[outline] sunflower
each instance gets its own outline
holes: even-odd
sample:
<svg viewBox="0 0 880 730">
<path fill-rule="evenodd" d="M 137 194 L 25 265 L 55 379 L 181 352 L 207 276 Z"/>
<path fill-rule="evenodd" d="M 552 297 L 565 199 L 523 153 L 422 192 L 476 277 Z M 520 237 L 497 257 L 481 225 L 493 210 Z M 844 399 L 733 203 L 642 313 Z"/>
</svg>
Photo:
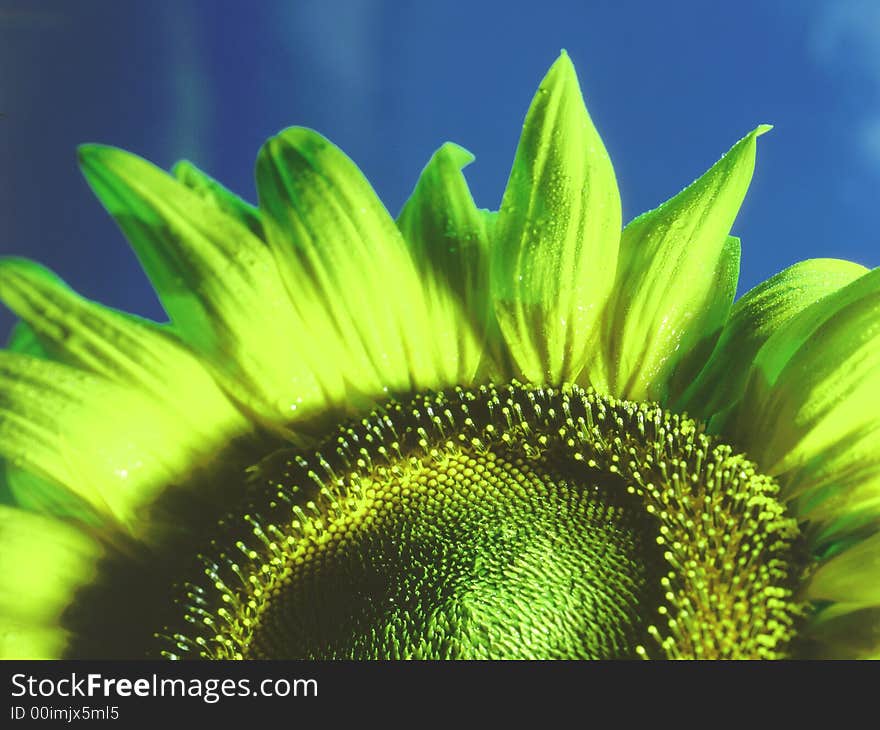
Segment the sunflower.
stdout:
<svg viewBox="0 0 880 730">
<path fill-rule="evenodd" d="M 759 125 L 684 191 L 624 226 L 612 164 L 584 105 L 573 66 L 564 52 L 548 72 L 530 106 L 499 212 L 477 209 L 461 171 L 473 156 L 450 143 L 433 155 L 395 222 L 353 163 L 317 132 L 294 126 L 267 141 L 257 160 L 258 208 L 247 204 L 186 161 L 167 173 L 120 149 L 87 144 L 79 155 L 86 179 L 133 246 L 170 318 L 161 325 L 84 300 L 48 271 L 25 259 L 0 262 L 0 296 L 21 319 L 0 359 L 0 451 L 13 504 L 0 509 L 0 655 L 7 657 L 334 658 L 714 658 L 869 657 L 880 653 L 880 417 L 880 271 L 836 259 L 803 260 L 735 300 L 741 243 L 729 233 L 753 173 Z"/>
</svg>

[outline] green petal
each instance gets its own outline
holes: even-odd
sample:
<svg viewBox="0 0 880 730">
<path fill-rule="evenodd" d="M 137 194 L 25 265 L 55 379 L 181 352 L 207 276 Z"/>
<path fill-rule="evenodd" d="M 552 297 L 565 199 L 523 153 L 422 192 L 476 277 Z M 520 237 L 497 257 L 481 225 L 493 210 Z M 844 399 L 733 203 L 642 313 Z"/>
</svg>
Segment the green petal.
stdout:
<svg viewBox="0 0 880 730">
<path fill-rule="evenodd" d="M 192 438 L 192 428 L 178 414 L 141 389 L 128 387 L 60 363 L 0 350 L 0 455 L 15 469 L 21 469 L 72 493 L 113 525 L 121 526 L 143 536 L 150 527 L 144 513 L 158 495 L 166 488 L 216 456 L 216 445 Z"/>
<path fill-rule="evenodd" d="M 680 193 L 656 209 L 640 216 L 627 225 L 622 234 L 614 297 L 608 309 L 606 343 L 610 365 L 610 388 L 614 395 L 634 400 L 667 401 L 669 380 L 677 365 L 690 355 L 698 348 L 705 345 L 722 326 L 728 312 L 731 283 L 738 274 L 725 265 L 725 243 L 752 177 L 757 138 L 770 128 L 763 124 L 738 142 L 705 174 Z M 678 380 L 686 381 L 686 374 Z"/>
<path fill-rule="evenodd" d="M 693 338 L 693 344 L 677 362 L 670 376 L 664 398 L 664 402 L 671 403 L 681 398 L 683 392 L 692 385 L 696 376 L 705 365 L 717 343 L 730 314 L 736 293 L 740 268 L 741 252 L 740 238 L 728 236 L 719 258 L 714 277 L 718 287 L 709 299 L 703 318 L 706 328 L 702 336 Z"/>
<path fill-rule="evenodd" d="M 802 468 L 786 478 L 789 492 L 798 496 L 792 497 L 791 512 L 813 522 L 813 543 L 817 546 L 833 545 L 854 535 L 861 536 L 880 528 L 880 458 L 876 457 L 880 449 L 880 427 L 874 425 L 847 439 L 841 440 L 825 450 Z"/>
<path fill-rule="evenodd" d="M 794 354 L 812 335 L 819 327 L 849 305 L 880 290 L 880 267 L 866 273 L 805 309 L 772 335 L 758 353 L 752 366 L 751 379 L 759 378 L 761 382 L 771 385 L 776 382 L 781 372 Z"/>
<path fill-rule="evenodd" d="M 773 334 L 781 329 L 799 312 L 866 273 L 867 269 L 855 263 L 834 259 L 811 259 L 793 265 L 752 289 L 736 302 L 714 350 L 706 365 L 675 407 L 678 411 L 686 410 L 693 416 L 707 420 L 714 414 L 730 406 L 742 396 L 752 362 L 763 345 Z"/>
<path fill-rule="evenodd" d="M 67 635 L 60 625 L 62 614 L 71 602 L 76 591 L 94 579 L 101 549 L 95 542 L 84 534 L 60 522 L 0 505 L 0 542 L 4 546 L 0 556 L 0 659 L 24 658 L 31 659 L 60 658 L 67 642 Z"/>
<path fill-rule="evenodd" d="M 832 604 L 829 608 L 824 610 L 811 620 L 805 629 L 805 637 L 810 647 L 810 656 L 821 659 L 853 660 L 858 659 L 880 659 L 880 607 L 857 604 Z"/>
<path fill-rule="evenodd" d="M 447 381 L 459 383 L 473 383 L 491 335 L 493 343 L 500 341 L 489 289 L 489 242 L 484 211 L 477 209 L 461 170 L 475 159 L 466 149 L 448 142 L 435 153 L 423 171 L 413 192 L 396 220 L 416 263 L 435 326 L 436 357 Z"/>
<path fill-rule="evenodd" d="M 366 404 L 387 393 L 403 393 L 453 384 L 446 379 L 434 349 L 434 322 L 430 315 L 415 264 L 399 230 L 356 165 L 334 145 L 314 131 L 293 126 L 267 141 L 259 153 L 256 175 L 259 198 L 268 240 L 304 323 L 312 330 L 310 348 L 326 348 L 329 357 L 344 365 L 347 384 Z"/>
<path fill-rule="evenodd" d="M 19 320 L 13 327 L 6 349 L 14 352 L 18 352 L 31 355 L 35 357 L 49 358 L 49 354 L 40 342 L 36 334 L 28 324 Z"/>
<path fill-rule="evenodd" d="M 24 469 L 8 464 L 3 464 L 4 476 L 15 505 L 23 509 L 40 514 L 49 515 L 65 519 L 71 519 L 83 524 L 99 527 L 103 525 L 104 519 L 100 512 L 83 499 L 64 487 Z"/>
<path fill-rule="evenodd" d="M 257 237 L 264 238 L 263 226 L 257 208 L 247 203 L 187 160 L 181 160 L 175 164 L 171 171 L 176 179 L 203 199 L 211 203 L 228 216 L 237 220 L 242 223 Z"/>
<path fill-rule="evenodd" d="M 152 323 L 119 313 L 81 298 L 49 271 L 32 262 L 22 259 L 1 259 L 0 264 L 0 298 L 31 326 L 41 345 L 55 358 L 125 385 L 139 386 L 180 414 L 199 435 L 208 438 L 227 438 L 231 432 L 241 433 L 249 430 L 246 420 L 232 405 L 211 376 L 193 355 L 166 333 Z"/>
<path fill-rule="evenodd" d="M 811 600 L 841 602 L 876 606 L 880 605 L 880 534 L 876 534 L 871 537 L 842 552 L 821 565 L 810 578 L 807 587 L 807 595 Z"/>
<path fill-rule="evenodd" d="M 880 518 L 880 416 L 873 404 L 880 402 L 880 270 L 874 270 L 805 310 L 766 343 L 755 360 L 735 425 L 735 438 L 768 473 L 779 477 L 799 517 L 819 521 L 827 536 L 839 520 L 842 524 Z"/>
<path fill-rule="evenodd" d="M 338 365 L 304 336 L 307 331 L 295 310 L 268 248 L 243 225 L 145 160 L 118 149 L 91 145 L 80 148 L 82 168 L 94 191 L 128 237 L 152 281 L 179 334 L 209 362 L 223 385 L 244 408 L 271 426 L 280 426 L 324 412 L 329 404 L 344 402 L 345 394 Z"/>
<path fill-rule="evenodd" d="M 36 626 L 25 620 L 11 618 L 7 619 L 0 617 L 0 660 L 49 660 L 62 659 L 69 640 L 69 633 L 58 625 L 50 626 Z"/>
<path fill-rule="evenodd" d="M 583 380 L 602 387 L 602 360 L 593 357 L 600 343 L 600 317 L 613 283 L 621 225 L 620 197 L 610 159 L 586 109 L 572 63 L 564 52 L 545 77 L 528 111 L 493 237 L 492 264 L 492 289 L 497 318 L 515 363 L 525 379 L 535 383 L 574 381 L 583 373 Z"/>
</svg>

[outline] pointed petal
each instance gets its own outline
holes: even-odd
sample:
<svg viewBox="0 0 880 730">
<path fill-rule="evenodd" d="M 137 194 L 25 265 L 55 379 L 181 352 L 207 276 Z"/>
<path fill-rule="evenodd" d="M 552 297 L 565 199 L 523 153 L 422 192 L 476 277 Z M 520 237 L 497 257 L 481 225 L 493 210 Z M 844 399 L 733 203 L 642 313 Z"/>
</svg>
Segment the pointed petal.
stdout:
<svg viewBox="0 0 880 730">
<path fill-rule="evenodd" d="M 0 659 L 23 658 L 60 658 L 67 642 L 67 635 L 60 625 L 61 616 L 73 600 L 76 591 L 94 580 L 101 549 L 93 540 L 75 529 L 52 519 L 0 505 L 0 542 L 3 546 L 0 556 Z"/>
<path fill-rule="evenodd" d="M 707 420 L 715 413 L 729 407 L 742 396 L 752 362 L 763 345 L 775 332 L 780 330 L 797 314 L 824 297 L 850 283 L 868 271 L 856 263 L 834 259 L 812 259 L 795 264 L 755 287 L 736 302 L 709 361 L 675 407 L 679 411 L 685 410 L 695 417 Z"/>
<path fill-rule="evenodd" d="M 787 492 L 795 494 L 790 498 L 790 512 L 812 523 L 811 545 L 818 549 L 836 546 L 856 536 L 864 536 L 880 529 L 880 460 L 876 457 L 880 446 L 880 433 L 876 427 L 866 430 L 849 441 L 840 441 L 804 468 L 781 478 L 786 481 Z"/>
<path fill-rule="evenodd" d="M 238 221 L 230 217 L 146 161 L 119 149 L 90 145 L 79 148 L 83 170 L 94 191 L 128 237 L 180 335 L 210 363 L 224 387 L 244 408 L 270 425 L 281 427 L 295 420 L 323 413 L 329 403 L 344 402 L 344 392 L 336 362 L 321 357 L 325 353 L 303 337 L 304 327 L 294 309 L 267 246 Z"/>
<path fill-rule="evenodd" d="M 697 373 L 701 371 L 717 343 L 725 324 L 729 318 L 737 287 L 740 268 L 741 252 L 740 239 L 729 235 L 719 257 L 714 277 L 717 288 L 709 299 L 703 315 L 705 329 L 702 337 L 693 337 L 693 344 L 675 365 L 669 378 L 667 390 L 664 397 L 664 403 L 672 403 L 681 398 L 682 393 L 693 383 Z"/>
<path fill-rule="evenodd" d="M 880 606 L 880 532 L 835 556 L 820 566 L 810 578 L 806 589 L 808 597 L 812 600 L 819 600 Z"/>
<path fill-rule="evenodd" d="M 622 234 L 614 297 L 609 306 L 607 321 L 607 348 L 611 365 L 610 385 L 613 395 L 634 400 L 666 400 L 670 375 L 678 364 L 723 324 L 732 272 L 724 272 L 725 243 L 752 177 L 755 159 L 756 139 L 770 127 L 760 126 L 737 143 L 705 174 L 680 193 L 656 209 L 640 216 L 627 225 Z M 726 280 L 719 286 L 716 277 L 722 272 Z"/>
<path fill-rule="evenodd" d="M 758 379 L 769 385 L 774 384 L 782 371 L 791 358 L 819 327 L 849 305 L 880 290 L 880 267 L 867 272 L 803 310 L 783 327 L 776 331 L 761 348 L 753 364 L 749 379 Z"/>
<path fill-rule="evenodd" d="M 880 271 L 876 269 L 802 312 L 786 328 L 769 339 L 756 358 L 737 417 L 734 437 L 768 473 L 778 477 L 801 518 L 822 521 L 826 536 L 838 520 L 855 524 L 858 511 L 864 510 L 863 518 L 880 518 L 880 416 L 872 405 L 880 402 Z"/>
<path fill-rule="evenodd" d="M 0 298 L 31 326 L 49 353 L 59 360 L 131 387 L 140 387 L 179 413 L 195 431 L 193 435 L 218 441 L 249 431 L 250 427 L 243 415 L 235 409 L 209 373 L 193 355 L 167 333 L 152 323 L 117 312 L 79 297 L 51 272 L 27 259 L 0 259 Z"/>
<path fill-rule="evenodd" d="M 49 354 L 39 341 L 36 334 L 31 327 L 24 322 L 18 320 L 13 328 L 6 349 L 10 351 L 23 353 L 42 358 L 49 359 Z"/>
<path fill-rule="evenodd" d="M 25 487 L 25 501 L 21 500 L 21 484 L 28 482 L 32 475 L 12 466 L 0 457 L 0 504 L 17 504 L 26 508 L 32 507 L 25 503 L 30 490 Z M 7 350 L 43 359 L 50 359 L 50 355 L 39 341 L 35 332 L 27 323 L 19 320 L 14 325 L 7 344 Z M 40 506 L 33 511 L 44 511 L 40 507 L 47 503 L 61 503 L 66 505 L 77 500 L 70 493 L 52 484 L 45 483 L 46 488 L 44 498 L 35 500 Z M 64 513 L 47 510 L 46 511 L 53 514 Z"/>
<path fill-rule="evenodd" d="M 494 343 L 500 341 L 489 289 L 489 243 L 484 212 L 477 209 L 461 170 L 475 159 L 468 151 L 448 142 L 435 153 L 423 171 L 413 192 L 400 213 L 397 223 L 416 263 L 433 322 L 437 361 L 445 380 L 461 384 L 474 382 L 491 331 Z"/>
<path fill-rule="evenodd" d="M 621 223 L 620 197 L 610 159 L 586 109 L 572 63 L 564 52 L 547 73 L 528 111 L 493 237 L 492 260 L 492 291 L 499 324 L 518 369 L 528 382 L 557 383 L 577 380 L 600 341 L 600 314 L 613 285 Z M 582 378 L 598 386 L 595 374 L 591 365 Z"/>
<path fill-rule="evenodd" d="M 261 210 L 270 245 L 308 331 L 313 334 L 312 346 L 327 347 L 335 361 L 344 364 L 347 384 L 369 402 L 386 394 L 448 386 L 434 355 L 433 326 L 415 264 L 395 224 L 360 171 L 338 148 L 312 130 L 293 127 L 268 140 L 259 153 L 256 176 Z"/>
<path fill-rule="evenodd" d="M 193 439 L 190 425 L 147 393 L 56 362 L 0 350 L 0 454 L 13 468 L 21 469 L 71 492 L 103 517 L 140 535 L 150 527 L 143 513 L 163 490 L 203 466 L 217 455 L 216 444 Z"/>
<path fill-rule="evenodd" d="M 14 505 L 37 514 L 50 515 L 57 518 L 74 520 L 80 523 L 99 527 L 105 524 L 100 512 L 94 508 L 86 501 L 63 486 L 18 467 L 5 463 L 0 466 L 3 470 Z"/>
<path fill-rule="evenodd" d="M 230 191 L 220 183 L 209 176 L 187 160 L 181 160 L 172 167 L 172 173 L 177 180 L 205 200 L 216 206 L 220 211 L 243 224 L 258 238 L 264 239 L 263 227 L 258 210 Z"/>
</svg>

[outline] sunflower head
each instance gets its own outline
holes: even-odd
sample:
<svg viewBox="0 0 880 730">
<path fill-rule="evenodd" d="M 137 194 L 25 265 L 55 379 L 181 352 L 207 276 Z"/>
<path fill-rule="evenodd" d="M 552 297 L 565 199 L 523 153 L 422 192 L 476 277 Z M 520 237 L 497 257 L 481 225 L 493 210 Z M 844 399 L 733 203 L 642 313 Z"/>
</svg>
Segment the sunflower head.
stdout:
<svg viewBox="0 0 880 730">
<path fill-rule="evenodd" d="M 544 78 L 529 109 L 499 211 L 477 208 L 461 171 L 474 157 L 450 142 L 433 154 L 395 221 L 352 161 L 316 131 L 292 126 L 267 141 L 256 159 L 258 206 L 247 204 L 187 161 L 166 172 L 121 149 L 86 144 L 78 156 L 87 181 L 134 248 L 169 317 L 158 324 L 84 300 L 47 270 L 25 259 L 0 259 L 0 297 L 22 318 L 0 360 L 0 457 L 13 504 L 0 509 L 0 656 L 226 658 L 694 658 L 869 657 L 880 652 L 880 418 L 880 272 L 835 259 L 803 260 L 735 299 L 741 244 L 730 231 L 753 174 L 760 124 L 682 192 L 624 226 L 613 166 L 583 101 L 573 66 L 564 52 Z"/>
</svg>

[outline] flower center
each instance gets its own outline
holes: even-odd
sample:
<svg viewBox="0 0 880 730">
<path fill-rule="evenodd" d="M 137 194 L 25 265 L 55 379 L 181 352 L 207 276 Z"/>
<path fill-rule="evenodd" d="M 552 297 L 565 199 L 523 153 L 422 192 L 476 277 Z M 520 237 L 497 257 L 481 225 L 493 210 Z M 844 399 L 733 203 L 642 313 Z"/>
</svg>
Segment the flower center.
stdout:
<svg viewBox="0 0 880 730">
<path fill-rule="evenodd" d="M 421 396 L 405 404 L 394 404 L 347 428 L 310 457 L 295 451 L 278 452 L 255 467 L 249 507 L 221 523 L 212 552 L 202 557 L 204 576 L 182 587 L 183 622 L 162 632 L 166 656 L 217 658 L 504 658 L 785 657 L 801 611 L 793 596 L 802 563 L 796 556 L 797 527 L 777 500 L 778 487 L 742 456 L 703 433 L 695 423 L 650 405 L 611 400 L 575 387 L 553 390 L 515 384 Z"/>
</svg>

